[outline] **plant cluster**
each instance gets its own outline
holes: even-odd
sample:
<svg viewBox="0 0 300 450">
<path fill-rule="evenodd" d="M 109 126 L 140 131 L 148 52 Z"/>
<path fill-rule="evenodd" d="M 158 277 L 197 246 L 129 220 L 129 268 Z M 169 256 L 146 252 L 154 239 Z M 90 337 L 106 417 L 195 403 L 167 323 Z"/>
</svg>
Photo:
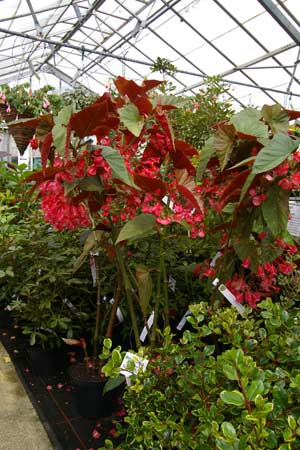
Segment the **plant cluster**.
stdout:
<svg viewBox="0 0 300 450">
<path fill-rule="evenodd" d="M 50 112 L 57 113 L 64 105 L 62 97 L 59 95 L 54 93 L 54 88 L 48 85 L 34 91 L 31 90 L 29 83 L 23 83 L 12 87 L 6 84 L 0 86 L 0 103 L 6 107 L 6 112 L 10 113 L 13 109 L 18 115 L 26 114 L 29 116 L 38 116 L 41 114 L 46 114 Z"/>
<path fill-rule="evenodd" d="M 162 450 L 180 448 L 184 449 L 223 450 L 260 450 L 272 449 L 289 450 L 298 448 L 300 441 L 300 419 L 298 403 L 299 389 L 299 325 L 300 313 L 298 300 L 289 297 L 275 303 L 269 298 L 259 303 L 257 311 L 248 309 L 243 319 L 235 309 L 219 309 L 212 315 L 209 303 L 201 302 L 191 307 L 192 315 L 189 319 L 191 329 L 185 331 L 180 339 L 174 339 L 169 329 L 165 329 L 163 345 L 154 352 L 144 349 L 143 357 L 151 358 L 146 370 L 130 377 L 130 383 L 127 387 L 124 396 L 126 415 L 123 422 L 117 425 L 118 435 L 122 436 L 121 443 L 115 447 L 110 439 L 106 441 L 106 448 L 143 450 L 147 449 Z M 112 359 L 104 369 L 108 374 L 117 375 Z M 113 358 L 118 361 L 117 354 Z"/>
</svg>

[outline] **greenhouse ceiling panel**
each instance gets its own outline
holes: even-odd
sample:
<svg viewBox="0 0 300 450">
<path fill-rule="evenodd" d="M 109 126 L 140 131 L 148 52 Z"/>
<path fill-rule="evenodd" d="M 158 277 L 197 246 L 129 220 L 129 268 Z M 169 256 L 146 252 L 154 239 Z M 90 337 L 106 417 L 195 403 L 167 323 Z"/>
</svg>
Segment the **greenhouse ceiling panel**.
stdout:
<svg viewBox="0 0 300 450">
<path fill-rule="evenodd" d="M 118 74 L 140 82 L 144 77 L 157 79 L 168 78 L 177 94 L 197 93 L 208 77 L 217 76 L 230 85 L 230 95 L 238 106 L 250 105 L 259 106 L 265 103 L 278 103 L 287 108 L 300 109 L 300 84 L 299 77 L 300 47 L 300 0 L 94 0 L 0 0 L 0 84 L 7 83 L 13 85 L 29 81 L 35 88 L 45 84 L 52 84 L 59 90 L 65 90 L 79 83 L 98 93 L 104 92 Z"/>
</svg>

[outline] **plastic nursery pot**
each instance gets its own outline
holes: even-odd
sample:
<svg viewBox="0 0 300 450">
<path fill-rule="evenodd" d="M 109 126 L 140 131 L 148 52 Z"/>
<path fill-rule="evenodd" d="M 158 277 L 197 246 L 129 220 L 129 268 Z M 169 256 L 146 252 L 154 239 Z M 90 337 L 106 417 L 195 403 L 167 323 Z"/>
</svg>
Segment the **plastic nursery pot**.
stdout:
<svg viewBox="0 0 300 450">
<path fill-rule="evenodd" d="M 107 381 L 107 378 L 100 376 L 94 367 L 88 368 L 86 361 L 81 360 L 72 364 L 69 369 L 69 374 L 71 383 L 74 387 L 75 400 L 77 411 L 82 417 L 91 418 L 106 417 L 111 415 L 117 408 L 117 401 L 119 389 L 114 389 L 108 392 L 103 395 L 103 389 Z"/>
</svg>

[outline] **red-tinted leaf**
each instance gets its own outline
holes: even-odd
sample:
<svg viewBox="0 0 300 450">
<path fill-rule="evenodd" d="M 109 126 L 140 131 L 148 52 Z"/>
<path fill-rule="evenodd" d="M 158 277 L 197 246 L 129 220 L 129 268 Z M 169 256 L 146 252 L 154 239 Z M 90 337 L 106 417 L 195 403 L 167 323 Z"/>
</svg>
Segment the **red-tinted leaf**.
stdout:
<svg viewBox="0 0 300 450">
<path fill-rule="evenodd" d="M 160 125 L 169 140 L 169 146 L 168 151 L 174 150 L 174 138 L 173 133 L 166 114 L 165 113 L 160 107 L 157 107 L 155 113 L 155 118 Z"/>
<path fill-rule="evenodd" d="M 160 198 L 164 197 L 167 191 L 165 183 L 161 180 L 148 177 L 141 175 L 136 174 L 135 176 L 134 174 L 134 183 L 139 187 L 146 192 L 150 192 L 155 196 L 159 198 Z"/>
<path fill-rule="evenodd" d="M 24 118 L 16 120 L 17 121 L 10 122 L 10 126 L 11 125 L 19 127 L 29 126 L 35 128 L 38 126 L 41 121 L 48 122 L 51 127 L 54 125 L 53 119 L 53 115 L 52 114 L 48 114 L 46 115 L 40 115 L 39 117 L 29 118 Z"/>
<path fill-rule="evenodd" d="M 242 133 L 242 132 L 237 131 L 236 134 L 240 139 L 249 140 L 256 140 L 256 136 Z"/>
<path fill-rule="evenodd" d="M 53 180 L 54 179 L 56 174 L 61 172 L 74 166 L 74 162 L 68 162 L 67 164 L 61 167 L 52 167 L 54 166 L 46 167 L 44 171 L 43 169 L 33 173 L 27 177 L 26 176 L 25 182 L 28 182 L 35 181 L 37 186 L 38 185 L 45 181 Z"/>
<path fill-rule="evenodd" d="M 182 151 L 185 155 L 190 156 L 190 157 L 198 155 L 198 152 L 195 147 L 182 140 L 175 140 L 175 147 L 176 151 L 178 150 Z"/>
<path fill-rule="evenodd" d="M 189 174 L 191 175 L 195 175 L 196 173 L 196 169 L 190 161 L 186 156 L 181 150 L 176 150 L 178 151 L 172 151 L 171 150 L 170 155 L 173 161 L 174 167 L 176 169 L 186 169 Z"/>
<path fill-rule="evenodd" d="M 153 80 L 144 80 L 143 84 L 140 86 L 133 81 L 132 80 L 128 80 L 121 76 L 119 76 L 113 81 L 118 91 L 122 96 L 127 96 L 132 102 L 136 102 L 135 101 L 138 96 L 145 96 L 146 92 L 161 84 L 161 81 Z"/>
<path fill-rule="evenodd" d="M 69 124 L 67 126 L 66 132 L 66 136 L 64 152 L 64 162 L 66 162 L 68 161 L 71 150 L 70 147 L 70 142 L 72 130 L 72 125 L 70 121 Z"/>
<path fill-rule="evenodd" d="M 137 107 L 139 111 L 140 115 L 149 115 L 152 111 L 153 107 L 151 102 L 145 97 L 140 97 L 142 98 L 139 98 L 134 102 Z"/>
<path fill-rule="evenodd" d="M 47 162 L 49 155 L 52 143 L 52 134 L 50 131 L 44 138 L 41 147 L 41 158 L 42 166 L 44 173 L 46 168 Z"/>
<path fill-rule="evenodd" d="M 146 92 L 158 86 L 163 83 L 163 81 L 153 80 L 144 80 L 142 87 L 143 87 L 144 91 L 145 92 Z"/>
<path fill-rule="evenodd" d="M 70 123 L 72 128 L 80 138 L 91 135 L 93 130 L 99 125 L 99 119 L 102 119 L 107 116 L 108 112 L 108 106 L 106 102 L 100 103 L 95 103 L 72 115 L 70 119 Z"/>
<path fill-rule="evenodd" d="M 212 129 L 217 129 L 228 123 L 228 120 L 222 120 L 211 126 Z"/>
<path fill-rule="evenodd" d="M 196 185 L 193 177 L 189 174 L 187 170 L 175 170 L 176 179 L 177 183 L 177 189 L 185 198 L 189 200 L 196 209 L 203 211 L 203 203 L 199 193 L 195 191 Z"/>
<path fill-rule="evenodd" d="M 290 120 L 295 120 L 299 118 L 300 118 L 300 111 L 297 111 L 285 109 L 284 110 L 289 116 Z"/>
<path fill-rule="evenodd" d="M 231 201 L 238 195 L 238 199 L 240 194 L 246 180 L 252 169 L 249 168 L 241 172 L 236 176 L 233 179 L 231 183 L 227 186 L 222 195 L 220 199 L 221 210 L 222 209 L 223 209 L 226 204 Z"/>
</svg>

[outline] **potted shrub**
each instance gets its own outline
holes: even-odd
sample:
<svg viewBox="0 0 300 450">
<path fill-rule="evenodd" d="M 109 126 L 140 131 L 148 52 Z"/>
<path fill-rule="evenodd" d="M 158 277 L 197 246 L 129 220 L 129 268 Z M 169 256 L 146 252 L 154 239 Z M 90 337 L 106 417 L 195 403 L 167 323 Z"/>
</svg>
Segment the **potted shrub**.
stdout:
<svg viewBox="0 0 300 450">
<path fill-rule="evenodd" d="M 35 91 L 32 91 L 28 82 L 11 87 L 8 84 L 0 85 L 0 116 L 9 126 L 10 131 L 14 138 L 17 146 L 22 155 L 26 149 L 30 139 L 33 137 L 35 131 L 34 127 L 28 125 L 21 127 L 10 123 L 20 119 L 35 117 L 41 114 L 46 114 L 52 111 L 55 113 L 63 107 L 63 100 L 61 96 L 53 93 L 54 88 L 48 85 L 45 86 Z"/>
</svg>

